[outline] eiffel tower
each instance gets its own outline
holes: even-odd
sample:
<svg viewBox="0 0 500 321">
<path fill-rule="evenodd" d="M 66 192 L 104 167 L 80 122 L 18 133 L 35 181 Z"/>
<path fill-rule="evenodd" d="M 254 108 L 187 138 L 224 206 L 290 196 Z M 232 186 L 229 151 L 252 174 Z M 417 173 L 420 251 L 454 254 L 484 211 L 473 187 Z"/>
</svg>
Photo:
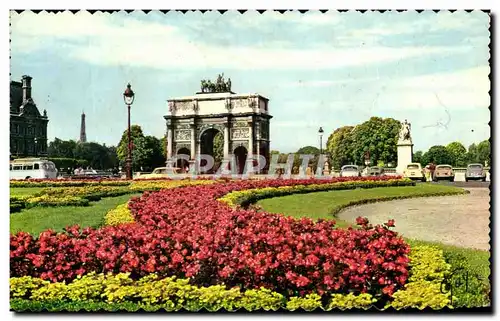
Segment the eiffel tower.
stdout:
<svg viewBox="0 0 500 321">
<path fill-rule="evenodd" d="M 85 143 L 87 142 L 86 133 L 85 116 L 85 114 L 82 110 L 81 120 L 80 137 L 79 142 L 81 143 Z"/>
</svg>

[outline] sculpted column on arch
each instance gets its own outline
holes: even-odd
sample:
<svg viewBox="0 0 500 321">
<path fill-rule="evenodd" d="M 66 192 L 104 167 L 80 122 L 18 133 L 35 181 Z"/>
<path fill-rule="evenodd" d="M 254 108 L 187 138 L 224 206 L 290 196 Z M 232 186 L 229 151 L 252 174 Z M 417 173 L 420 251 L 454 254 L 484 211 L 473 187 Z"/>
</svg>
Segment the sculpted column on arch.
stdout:
<svg viewBox="0 0 500 321">
<path fill-rule="evenodd" d="M 173 167 L 172 159 L 173 143 L 173 125 L 171 121 L 172 120 L 167 120 L 167 131 L 166 135 L 167 145 L 166 166 L 166 167 L 170 168 Z"/>
<path fill-rule="evenodd" d="M 173 140 L 173 131 L 171 122 L 167 122 L 167 160 L 169 160 L 172 158 Z"/>
<path fill-rule="evenodd" d="M 247 122 L 247 123 L 249 127 L 248 150 L 246 162 L 247 170 L 248 175 L 253 173 L 254 164 L 253 157 L 254 152 L 253 147 L 254 143 L 253 139 L 254 133 L 253 127 L 254 123 L 252 119 Z"/>
<path fill-rule="evenodd" d="M 230 124 L 227 120 L 224 124 L 224 145 L 223 149 L 224 159 L 229 159 L 229 149 L 230 133 L 229 128 Z"/>
<path fill-rule="evenodd" d="M 190 144 L 190 159 L 193 160 L 195 159 L 196 151 L 196 125 L 194 122 L 190 124 L 191 135 Z"/>
</svg>

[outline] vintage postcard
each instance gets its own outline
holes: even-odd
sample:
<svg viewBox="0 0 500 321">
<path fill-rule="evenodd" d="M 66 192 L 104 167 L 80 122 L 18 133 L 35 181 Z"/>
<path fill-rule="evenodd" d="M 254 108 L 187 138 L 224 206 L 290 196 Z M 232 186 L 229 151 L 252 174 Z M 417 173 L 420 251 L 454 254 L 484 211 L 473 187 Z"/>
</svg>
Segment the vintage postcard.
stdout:
<svg viewBox="0 0 500 321">
<path fill-rule="evenodd" d="M 306 311 L 328 313 L 369 309 L 374 312 L 472 309 L 491 312 L 490 215 L 491 152 L 490 141 L 490 13 L 485 11 L 244 11 L 33 11 L 10 11 L 11 46 L 10 95 L 10 309 L 16 312 L 43 311 L 218 311 L 259 312 Z"/>
</svg>

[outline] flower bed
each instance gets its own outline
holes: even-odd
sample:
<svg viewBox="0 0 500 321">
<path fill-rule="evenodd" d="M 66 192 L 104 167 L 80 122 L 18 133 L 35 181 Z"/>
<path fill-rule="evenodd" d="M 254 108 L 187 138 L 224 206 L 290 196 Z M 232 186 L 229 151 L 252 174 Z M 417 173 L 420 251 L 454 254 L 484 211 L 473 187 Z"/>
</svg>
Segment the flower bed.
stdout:
<svg viewBox="0 0 500 321">
<path fill-rule="evenodd" d="M 174 275 L 190 278 L 194 284 L 202 286 L 224 284 L 229 287 L 238 286 L 244 289 L 254 289 L 265 287 L 287 296 L 303 296 L 309 293 L 343 293 L 352 292 L 388 296 L 404 285 L 408 276 L 408 246 L 396 233 L 383 226 L 369 227 L 358 230 L 336 230 L 332 221 L 314 222 L 308 219 L 296 220 L 278 215 L 231 208 L 216 200 L 231 191 L 271 186 L 309 185 L 351 181 L 347 178 L 327 180 L 294 180 L 242 181 L 179 188 L 144 194 L 141 198 L 131 201 L 129 205 L 137 223 L 106 227 L 97 230 L 70 228 L 67 233 L 43 232 L 37 240 L 24 232 L 11 236 L 11 276 L 31 276 L 53 281 L 70 281 L 80 275 L 92 272 L 129 272 L 134 279 L 156 272 L 161 278 Z"/>
<path fill-rule="evenodd" d="M 164 179 L 160 180 L 140 180 L 134 181 L 130 184 L 129 189 L 136 192 L 153 191 L 158 191 L 162 189 L 167 189 L 186 186 L 191 185 L 200 185 L 211 184 L 217 182 L 214 180 L 192 180 L 188 179 L 178 180 L 167 180 Z"/>
<path fill-rule="evenodd" d="M 279 293 L 263 288 L 252 290 L 243 290 L 237 287 L 229 289 L 220 285 L 201 287 L 191 285 L 189 279 L 180 279 L 173 277 L 160 279 L 155 273 L 136 280 L 126 274 L 91 274 L 78 278 L 67 284 L 62 282 L 54 283 L 28 276 L 10 279 L 10 287 L 11 307 L 17 311 L 29 310 L 39 311 L 45 308 L 53 311 L 78 310 L 83 308 L 89 311 L 113 308 L 123 310 L 132 310 L 143 309 L 149 311 L 164 309 L 168 311 L 176 311 L 183 309 L 190 311 L 197 311 L 204 309 L 211 311 L 222 309 L 229 311 L 244 309 L 249 311 L 286 309 L 293 311 L 299 309 L 310 311 L 319 308 L 325 310 L 359 308 L 368 308 L 377 303 L 377 299 L 368 293 L 355 294 L 351 293 L 343 294 L 336 293 L 319 295 L 314 293 L 301 297 L 293 296 L 288 298 Z M 412 267 L 409 281 L 404 288 L 394 294 L 393 299 L 388 301 L 386 307 L 392 306 L 397 308 L 408 307 L 425 308 L 423 307 L 441 308 L 449 305 L 450 292 L 441 293 L 439 286 L 450 267 L 444 261 L 442 252 L 434 248 L 425 246 L 413 248 L 409 256 Z"/>
<path fill-rule="evenodd" d="M 11 213 L 19 211 L 23 208 L 30 208 L 39 206 L 44 207 L 67 206 L 88 206 L 90 201 L 97 201 L 104 197 L 114 197 L 132 193 L 127 187 L 106 186 L 94 185 L 96 186 L 72 187 L 58 187 L 46 188 L 33 195 L 19 196 L 11 196 L 10 200 L 11 208 Z"/>
<path fill-rule="evenodd" d="M 10 180 L 10 187 L 16 187 L 20 188 L 25 187 L 65 187 L 100 186 L 98 185 L 107 186 L 126 186 L 130 185 L 131 181 L 124 180 L 120 179 L 94 179 L 80 179 L 76 180 L 70 179 L 39 179 L 17 180 Z"/>
<path fill-rule="evenodd" d="M 132 183 L 128 182 L 129 186 L 103 184 L 95 182 L 89 185 L 85 181 L 83 186 L 62 186 L 44 188 L 39 192 L 30 196 L 11 196 L 11 213 L 18 212 L 22 209 L 38 206 L 88 206 L 90 201 L 98 201 L 105 197 L 114 197 L 149 190 L 157 190 L 192 185 L 210 184 L 216 182 L 208 180 L 156 180 L 154 181 L 141 181 Z M 111 183 L 102 181 L 102 183 Z"/>
<path fill-rule="evenodd" d="M 128 203 L 124 204 L 122 204 L 111 210 L 105 215 L 105 224 L 108 225 L 117 225 L 127 223 L 132 223 L 134 222 L 134 218 L 131 212 L 128 207 Z"/>
<path fill-rule="evenodd" d="M 68 196 L 79 197 L 84 198 L 90 201 L 95 201 L 99 200 L 104 197 L 114 197 L 124 195 L 132 192 L 126 187 L 105 186 L 95 185 L 96 186 L 72 187 L 67 187 L 45 188 L 40 192 L 35 195 L 47 195 L 55 197 L 64 197 Z"/>
</svg>

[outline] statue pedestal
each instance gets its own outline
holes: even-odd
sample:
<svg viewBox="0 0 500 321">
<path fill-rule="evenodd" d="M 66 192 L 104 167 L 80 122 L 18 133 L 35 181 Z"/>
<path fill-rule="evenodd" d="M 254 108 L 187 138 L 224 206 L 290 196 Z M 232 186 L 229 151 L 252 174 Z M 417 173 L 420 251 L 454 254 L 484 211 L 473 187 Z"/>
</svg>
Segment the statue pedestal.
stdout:
<svg viewBox="0 0 500 321">
<path fill-rule="evenodd" d="M 413 147 L 413 143 L 410 141 L 399 141 L 397 145 L 397 164 L 396 171 L 398 175 L 402 175 L 408 164 L 412 163 Z"/>
<path fill-rule="evenodd" d="M 169 159 L 171 160 L 167 160 L 166 162 L 166 166 L 167 168 L 171 168 L 176 167 L 173 165 L 175 165 L 173 160 Z"/>
</svg>

